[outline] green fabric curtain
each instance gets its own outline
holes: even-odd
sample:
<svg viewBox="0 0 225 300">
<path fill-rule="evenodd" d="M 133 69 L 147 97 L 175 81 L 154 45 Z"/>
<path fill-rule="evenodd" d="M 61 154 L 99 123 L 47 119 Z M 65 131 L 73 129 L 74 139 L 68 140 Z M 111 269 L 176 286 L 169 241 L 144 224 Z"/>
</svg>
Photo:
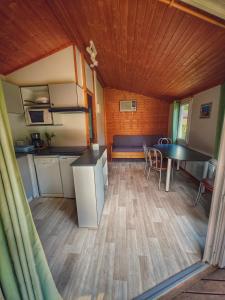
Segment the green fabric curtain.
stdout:
<svg viewBox="0 0 225 300">
<path fill-rule="evenodd" d="M 176 143 L 178 134 L 178 129 L 179 117 L 180 103 L 178 101 L 174 101 L 173 103 L 172 120 L 172 139 L 173 143 Z"/>
<path fill-rule="evenodd" d="M 218 158 L 221 137 L 223 125 L 225 113 L 225 82 L 221 87 L 220 99 L 219 108 L 218 116 L 217 127 L 215 142 L 215 146 L 214 157 L 217 158 Z"/>
<path fill-rule="evenodd" d="M 0 82 L 0 275 L 1 291 L 5 300 L 43 300 L 57 300 L 61 298 L 57 290 L 48 266 L 32 217 L 26 197 L 13 148 L 13 143 L 4 98 L 1 81 Z"/>
</svg>

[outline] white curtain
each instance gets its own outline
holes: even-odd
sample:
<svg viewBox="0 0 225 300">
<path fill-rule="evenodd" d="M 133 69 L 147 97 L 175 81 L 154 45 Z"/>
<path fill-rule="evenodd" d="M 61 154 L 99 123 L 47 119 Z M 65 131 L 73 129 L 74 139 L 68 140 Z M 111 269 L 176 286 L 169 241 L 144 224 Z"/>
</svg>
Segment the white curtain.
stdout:
<svg viewBox="0 0 225 300">
<path fill-rule="evenodd" d="M 215 189 L 213 195 L 210 214 L 209 221 L 205 250 L 204 254 L 203 261 L 207 262 L 213 265 L 217 265 L 222 268 L 225 267 L 225 123 L 224 121 L 219 154 L 217 169 L 215 181 Z"/>
</svg>

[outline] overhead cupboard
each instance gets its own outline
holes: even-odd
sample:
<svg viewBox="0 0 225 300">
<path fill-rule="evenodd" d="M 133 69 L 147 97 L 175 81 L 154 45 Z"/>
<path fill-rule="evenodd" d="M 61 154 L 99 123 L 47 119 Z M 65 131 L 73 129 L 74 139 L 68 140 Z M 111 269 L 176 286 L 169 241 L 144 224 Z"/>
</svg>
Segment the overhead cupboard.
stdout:
<svg viewBox="0 0 225 300">
<path fill-rule="evenodd" d="M 85 60 L 77 47 L 74 47 L 74 51 L 75 81 L 73 82 L 52 83 L 39 85 L 25 86 L 18 87 L 17 85 L 4 81 L 2 81 L 5 98 L 8 112 L 22 114 L 25 112 L 25 120 L 27 125 L 56 125 L 52 116 L 52 113 L 57 112 L 87 112 L 86 90 L 92 93 L 94 92 L 94 80 L 93 71 Z M 32 113 L 34 121 L 37 116 L 43 114 L 43 121 L 38 120 L 38 122 L 32 121 L 31 115 Z M 36 114 L 35 113 L 36 110 L 40 110 Z M 64 111 L 60 109 L 64 107 Z"/>
<path fill-rule="evenodd" d="M 49 91 L 51 102 L 51 107 L 72 107 L 83 106 L 85 105 L 84 100 L 84 93 L 82 88 L 74 83 L 64 83 L 60 84 L 49 84 Z"/>
<path fill-rule="evenodd" d="M 8 113 L 21 114 L 24 112 L 23 107 L 21 95 L 19 87 L 16 85 L 3 80 L 2 79 L 2 84 L 3 92 L 5 100 Z"/>
</svg>

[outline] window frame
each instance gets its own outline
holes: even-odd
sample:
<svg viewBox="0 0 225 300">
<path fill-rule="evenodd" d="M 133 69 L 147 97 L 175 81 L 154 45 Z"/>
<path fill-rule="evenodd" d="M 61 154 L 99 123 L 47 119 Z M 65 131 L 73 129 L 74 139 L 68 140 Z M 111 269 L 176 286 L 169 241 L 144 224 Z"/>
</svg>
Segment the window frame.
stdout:
<svg viewBox="0 0 225 300">
<path fill-rule="evenodd" d="M 179 115 L 178 127 L 177 134 L 177 142 L 181 144 L 187 145 L 189 141 L 190 126 L 191 122 L 192 105 L 193 99 L 191 98 L 187 99 L 185 99 L 180 102 Z M 179 134 L 180 121 L 181 113 L 181 107 L 186 104 L 189 104 L 188 114 L 187 121 L 187 127 L 185 139 L 179 138 L 178 134 Z"/>
</svg>

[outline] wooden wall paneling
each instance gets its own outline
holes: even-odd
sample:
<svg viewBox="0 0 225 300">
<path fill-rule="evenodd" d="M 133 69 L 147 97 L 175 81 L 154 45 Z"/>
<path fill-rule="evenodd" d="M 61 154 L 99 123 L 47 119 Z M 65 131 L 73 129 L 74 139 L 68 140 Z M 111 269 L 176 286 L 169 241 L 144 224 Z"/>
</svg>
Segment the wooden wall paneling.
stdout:
<svg viewBox="0 0 225 300">
<path fill-rule="evenodd" d="M 106 88 L 104 91 L 104 95 L 106 111 L 106 124 L 107 140 L 108 150 L 110 150 L 110 145 L 112 144 L 114 135 L 139 135 L 160 134 L 167 135 L 168 131 L 169 109 L 170 109 L 168 101 L 147 97 L 143 95 L 128 92 L 119 90 Z M 137 112 L 119 112 L 119 100 L 137 99 Z"/>
<path fill-rule="evenodd" d="M 95 97 L 96 99 L 96 94 L 94 78 L 94 73 L 92 69 L 91 68 L 92 74 L 93 90 L 92 96 L 92 100 L 93 114 L 93 119 L 94 135 L 94 142 L 97 143 L 98 141 L 97 123 L 97 112 L 96 101 Z"/>
<path fill-rule="evenodd" d="M 0 49 L 0 73 L 6 74 L 13 70 L 36 60 L 72 43 L 77 45 L 89 64 L 90 58 L 86 51 L 86 47 L 92 38 L 98 52 L 97 59 L 99 64 L 96 70 L 101 83 L 105 86 L 167 100 L 180 99 L 191 95 L 225 81 L 225 30 L 171 6 L 166 5 L 157 0 L 131 0 L 116 1 L 86 0 L 69 1 L 58 0 L 16 1 L 3 0 L 0 4 L 0 23 L 1 29 L 0 36 L 1 40 Z M 200 12 L 193 7 L 192 11 Z"/>
<path fill-rule="evenodd" d="M 72 44 L 67 35 L 53 15 L 46 2 L 42 0 L 32 1 L 8 1 L 4 0 L 0 2 L 0 25 L 1 29 L 0 36 L 1 40 L 0 49 L 1 62 L 0 60 L 0 74 L 6 74 L 35 61 L 55 52 Z"/>
<path fill-rule="evenodd" d="M 191 15 L 201 19 L 205 21 L 220 27 L 223 28 L 225 28 L 225 26 L 223 22 L 222 21 L 220 22 L 216 20 L 215 19 L 215 18 L 207 16 L 205 12 L 205 14 L 198 12 L 197 11 L 192 9 L 188 7 L 186 6 L 188 5 L 183 5 L 172 0 L 159 0 L 159 1 L 168 5 L 171 7 L 177 8 L 178 9 Z"/>
</svg>

